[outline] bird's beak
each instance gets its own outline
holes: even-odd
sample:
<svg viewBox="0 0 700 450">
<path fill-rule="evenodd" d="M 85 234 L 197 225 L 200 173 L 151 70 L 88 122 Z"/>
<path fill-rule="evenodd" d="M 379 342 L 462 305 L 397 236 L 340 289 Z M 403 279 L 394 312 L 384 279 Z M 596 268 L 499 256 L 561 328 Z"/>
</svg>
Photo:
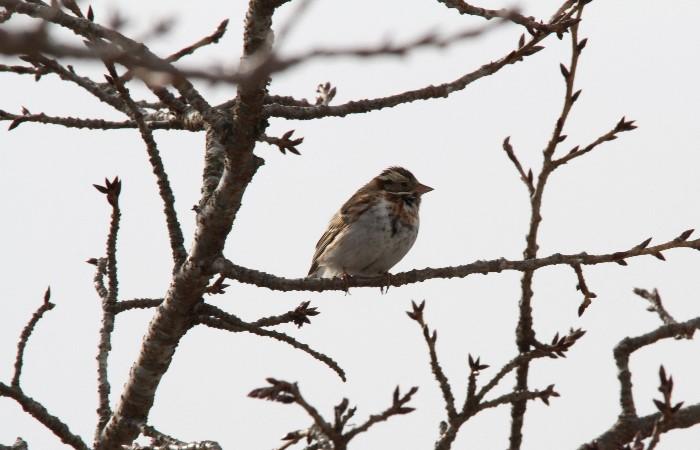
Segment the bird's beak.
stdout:
<svg viewBox="0 0 700 450">
<path fill-rule="evenodd" d="M 433 188 L 423 184 L 419 183 L 416 188 L 416 192 L 420 195 L 422 195 L 429 192 L 433 190 Z"/>
</svg>

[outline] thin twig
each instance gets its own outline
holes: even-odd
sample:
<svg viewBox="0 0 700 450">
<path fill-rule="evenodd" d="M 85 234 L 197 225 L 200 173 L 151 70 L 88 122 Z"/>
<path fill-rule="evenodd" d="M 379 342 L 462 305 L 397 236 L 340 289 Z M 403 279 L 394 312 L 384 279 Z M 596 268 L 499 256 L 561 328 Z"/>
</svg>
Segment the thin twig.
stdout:
<svg viewBox="0 0 700 450">
<path fill-rule="evenodd" d="M 27 324 L 21 333 L 17 346 L 17 352 L 14 367 L 14 374 L 11 383 L 12 388 L 20 389 L 20 379 L 23 366 L 24 352 L 29 338 L 34 330 L 35 326 L 42 317 L 44 313 L 54 308 L 55 304 L 49 302 L 51 293 L 50 286 L 45 292 L 42 305 L 36 310 Z"/>
<path fill-rule="evenodd" d="M 514 10 L 503 9 L 495 10 L 487 9 L 474 6 L 462 0 L 437 0 L 441 3 L 448 7 L 456 10 L 461 14 L 478 16 L 488 20 L 495 18 L 500 18 L 524 26 L 531 32 L 535 30 L 548 31 L 563 31 L 567 28 L 561 24 L 547 24 L 537 20 L 532 17 L 527 17 Z"/>
<path fill-rule="evenodd" d="M 259 326 L 255 326 L 242 320 L 211 305 L 205 304 L 200 304 L 197 308 L 197 322 L 210 327 L 229 331 L 238 332 L 244 331 L 249 333 L 272 338 L 286 343 L 308 354 L 333 370 L 344 382 L 346 379 L 345 372 L 336 361 L 324 354 L 313 349 L 306 344 L 300 342 L 285 333 L 265 329 Z"/>
<path fill-rule="evenodd" d="M 184 247 L 184 238 L 174 205 L 175 198 L 156 143 L 151 130 L 146 124 L 142 113 L 132 100 L 128 90 L 124 84 L 119 81 L 119 77 L 113 65 L 108 65 L 109 72 L 116 88 L 129 110 L 131 119 L 137 123 L 140 134 L 146 146 L 153 172 L 156 177 L 160 196 L 164 204 L 164 209 L 174 264 L 173 272 L 178 271 L 188 255 Z"/>
<path fill-rule="evenodd" d="M 578 285 L 575 287 L 583 293 L 584 297 L 583 301 L 579 307 L 578 311 L 578 315 L 581 316 L 585 310 L 590 304 L 592 300 L 598 296 L 589 290 L 580 264 L 571 264 L 577 276 Z"/>
<path fill-rule="evenodd" d="M 412 301 L 412 311 L 407 311 L 407 315 L 421 327 L 423 337 L 428 347 L 431 370 L 441 390 L 448 419 L 452 419 L 458 415 L 455 406 L 455 399 L 449 382 L 438 359 L 435 347 L 437 338 L 437 332 L 436 330 L 431 334 L 427 324 L 425 323 L 423 313 L 425 306 L 425 300 L 418 304 Z"/>
<path fill-rule="evenodd" d="M 110 224 L 106 245 L 106 257 L 98 260 L 96 264 L 95 285 L 101 300 L 102 312 L 102 317 L 98 350 L 96 358 L 98 365 L 97 381 L 99 402 L 97 410 L 98 420 L 95 431 L 95 442 L 97 442 L 100 434 L 112 413 L 109 400 L 111 388 L 108 375 L 108 358 L 112 348 L 111 339 L 114 329 L 115 315 L 113 308 L 117 301 L 118 295 L 118 286 L 117 257 L 116 257 L 118 233 L 120 224 L 121 212 L 119 205 L 119 196 L 121 192 L 121 182 L 116 176 L 113 181 L 105 180 L 105 186 L 94 185 L 98 191 L 105 194 L 108 202 L 112 209 Z M 108 288 L 105 289 L 102 278 L 105 271 L 108 278 Z"/>
<path fill-rule="evenodd" d="M 640 297 L 648 301 L 652 305 L 647 309 L 652 312 L 656 312 L 663 323 L 669 325 L 678 323 L 677 322 L 664 306 L 658 290 L 656 288 L 651 292 L 644 289 L 636 288 L 632 291 Z M 680 338 L 692 339 L 694 334 L 695 329 L 690 329 L 676 336 Z"/>
</svg>

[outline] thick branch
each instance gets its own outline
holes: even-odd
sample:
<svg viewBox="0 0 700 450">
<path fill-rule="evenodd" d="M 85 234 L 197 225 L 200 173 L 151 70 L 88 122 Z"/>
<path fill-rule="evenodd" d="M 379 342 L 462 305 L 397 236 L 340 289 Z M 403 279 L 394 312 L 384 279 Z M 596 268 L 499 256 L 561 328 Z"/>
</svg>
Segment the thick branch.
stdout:
<svg viewBox="0 0 700 450">
<path fill-rule="evenodd" d="M 121 445 L 130 443 L 139 433 L 139 425 L 146 423 L 161 378 L 168 369 L 180 339 L 193 324 L 192 310 L 199 302 L 213 273 L 210 266 L 220 255 L 241 204 L 243 194 L 262 161 L 252 153 L 256 140 L 265 127 L 260 124 L 262 108 L 266 94 L 267 78 L 239 86 L 232 117 L 210 109 L 204 100 L 199 101 L 198 94 L 188 91 L 189 81 L 175 84 L 183 97 L 202 114 L 215 141 L 222 146 L 226 159 L 224 171 L 215 189 L 201 202 L 197 217 L 197 226 L 190 255 L 179 271 L 174 275 L 169 289 L 150 324 L 139 355 L 132 369 L 118 406 L 102 435 L 98 450 L 119 450 Z M 251 0 L 246 18 L 244 43 L 244 58 L 248 58 L 270 43 L 272 17 L 276 3 L 263 0 Z"/>
</svg>

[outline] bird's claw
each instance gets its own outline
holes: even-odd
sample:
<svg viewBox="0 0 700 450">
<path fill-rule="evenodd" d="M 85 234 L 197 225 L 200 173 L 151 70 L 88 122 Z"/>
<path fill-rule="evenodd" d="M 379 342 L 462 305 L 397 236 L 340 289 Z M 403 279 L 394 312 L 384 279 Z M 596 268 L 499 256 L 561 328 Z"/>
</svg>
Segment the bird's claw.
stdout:
<svg viewBox="0 0 700 450">
<path fill-rule="evenodd" d="M 387 272 L 384 274 L 384 278 L 385 284 L 381 286 L 380 287 L 380 293 L 383 294 L 387 294 L 392 283 L 393 279 L 393 277 L 391 273 Z"/>
<path fill-rule="evenodd" d="M 340 277 L 343 282 L 344 287 L 343 288 L 345 295 L 348 295 L 349 293 L 350 282 L 352 278 L 352 276 L 346 272 L 343 272 Z"/>
</svg>

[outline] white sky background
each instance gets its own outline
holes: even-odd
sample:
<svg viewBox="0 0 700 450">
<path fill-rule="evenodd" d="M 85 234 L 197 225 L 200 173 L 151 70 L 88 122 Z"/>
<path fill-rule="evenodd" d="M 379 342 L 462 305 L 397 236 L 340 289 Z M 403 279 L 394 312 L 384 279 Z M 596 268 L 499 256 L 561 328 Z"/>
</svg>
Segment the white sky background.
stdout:
<svg viewBox="0 0 700 450">
<path fill-rule="evenodd" d="M 462 264 L 481 259 L 521 257 L 530 212 L 526 191 L 500 145 L 509 134 L 523 165 L 535 170 L 562 103 L 563 81 L 557 65 L 569 59 L 569 40 L 546 39 L 546 50 L 444 99 L 423 101 L 362 115 L 295 122 L 272 119 L 269 136 L 292 129 L 305 138 L 299 158 L 260 143 L 255 152 L 267 161 L 248 189 L 224 253 L 236 263 L 286 277 L 305 276 L 315 244 L 332 213 L 360 186 L 388 165 L 403 165 L 436 190 L 424 197 L 419 241 L 394 271 Z M 269 376 L 298 382 L 307 399 L 327 415 L 345 395 L 358 407 L 356 423 L 388 406 L 394 386 L 421 386 L 412 404 L 418 411 L 379 425 L 353 442 L 353 449 L 432 449 L 444 411 L 419 327 L 404 315 L 412 300 L 427 299 L 426 320 L 438 333 L 438 353 L 461 405 L 466 389 L 468 352 L 493 367 L 482 374 L 485 381 L 513 355 L 520 273 L 510 273 L 426 282 L 394 289 L 382 297 L 377 289 L 353 289 L 350 293 L 280 293 L 233 283 L 226 293 L 206 300 L 247 319 L 282 313 L 308 299 L 322 311 L 308 327 L 283 326 L 282 330 L 334 357 L 349 374 L 347 384 L 316 360 L 275 340 L 198 328 L 187 334 L 160 386 L 150 418 L 152 425 L 183 440 L 216 439 L 224 448 L 272 449 L 288 431 L 307 427 L 310 421 L 299 408 L 245 397 Z M 162 206 L 138 131 L 86 131 L 26 123 L 12 132 L 0 131 L 0 247 L 2 251 L 0 287 L 0 380 L 11 380 L 17 337 L 50 284 L 56 306 L 39 324 L 28 345 L 22 382 L 25 389 L 90 443 L 96 419 L 96 349 L 100 307 L 92 282 L 94 267 L 83 261 L 103 255 L 109 217 L 108 204 L 91 185 L 118 174 L 123 180 L 121 202 L 123 216 L 118 248 L 121 299 L 164 296 L 171 264 Z M 593 253 L 625 250 L 651 236 L 660 243 L 700 224 L 698 126 L 697 2 L 595 1 L 586 8 L 580 34 L 590 40 L 582 55 L 577 84 L 583 91 L 567 126 L 565 148 L 588 143 L 613 126 L 623 115 L 636 120 L 639 128 L 558 170 L 550 179 L 544 201 L 539 254 L 586 251 Z M 575 313 L 582 298 L 569 267 L 540 269 L 535 278 L 534 319 L 538 336 L 545 339 L 576 326 L 589 331 L 564 360 L 535 361 L 530 386 L 541 389 L 553 382 L 563 397 L 528 405 L 524 449 L 572 449 L 610 427 L 619 411 L 618 386 L 611 348 L 624 336 L 648 333 L 660 322 L 632 292 L 632 287 L 659 288 L 670 312 L 681 321 L 698 315 L 699 254 L 690 250 L 666 251 L 667 263 L 649 256 L 631 259 L 628 265 L 584 267 L 588 285 L 599 296 L 580 319 Z M 275 77 L 270 92 L 313 99 L 317 83 L 329 80 L 339 88 L 334 105 L 449 81 L 513 50 L 523 29 L 508 24 L 486 36 L 442 51 L 420 50 L 405 58 L 318 60 Z M 372 44 L 390 36 L 400 42 L 429 30 L 456 30 L 483 23 L 430 0 L 395 1 L 315 1 L 284 47 L 290 53 L 317 46 Z M 216 61 L 238 62 L 245 2 L 95 2 L 98 22 L 117 8 L 130 20 L 127 31 L 138 38 L 159 18 L 177 18 L 176 31 L 151 46 L 163 56 L 209 34 L 224 17 L 232 19 L 223 41 L 183 61 L 204 68 Z M 631 365 L 638 413 L 653 413 L 660 362 L 675 378 L 674 398 L 690 404 L 700 401 L 700 343 L 670 340 L 634 354 Z M 80 90 L 50 74 L 36 84 L 31 77 L 2 74 L 0 108 L 17 113 L 24 104 L 31 112 L 86 117 L 123 118 Z M 156 137 L 177 198 L 177 209 L 189 246 L 200 187 L 204 133 L 157 131 Z M 119 314 L 110 359 L 113 404 L 117 399 L 153 311 Z M 480 414 L 463 427 L 454 448 L 506 448 L 511 409 L 503 407 Z M 34 450 L 62 445 L 10 399 L 0 399 L 0 443 L 9 444 L 22 435 Z M 700 427 L 666 434 L 658 449 L 696 448 Z M 548 18 L 558 1 L 521 1 L 524 13 Z M 233 88 L 198 85 L 212 104 L 234 96 Z M 78 72 L 100 74 L 102 69 L 77 63 Z M 276 17 L 278 26 L 293 8 L 287 4 Z M 497 391 L 503 394 L 513 386 L 512 376 Z M 510 6 L 505 2 L 481 2 L 484 7 Z"/>
</svg>

